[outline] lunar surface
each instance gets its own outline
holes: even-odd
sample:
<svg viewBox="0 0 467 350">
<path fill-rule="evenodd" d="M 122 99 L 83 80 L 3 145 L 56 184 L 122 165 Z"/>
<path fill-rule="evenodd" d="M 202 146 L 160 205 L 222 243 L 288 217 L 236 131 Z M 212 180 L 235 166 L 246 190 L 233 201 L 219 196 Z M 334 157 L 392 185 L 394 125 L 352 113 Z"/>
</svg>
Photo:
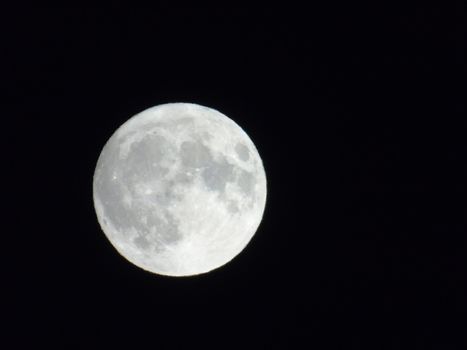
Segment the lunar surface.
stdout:
<svg viewBox="0 0 467 350">
<path fill-rule="evenodd" d="M 266 199 L 266 177 L 261 159 L 255 146 L 248 136 L 235 122 L 216 110 L 195 104 L 183 103 L 169 103 L 150 108 L 136 115 L 123 124 L 106 143 L 99 157 L 93 179 L 93 198 L 99 224 L 111 243 L 121 255 L 136 266 L 157 274 L 173 276 L 189 276 L 208 272 L 227 263 L 243 250 L 257 230 L 263 215 Z"/>
</svg>

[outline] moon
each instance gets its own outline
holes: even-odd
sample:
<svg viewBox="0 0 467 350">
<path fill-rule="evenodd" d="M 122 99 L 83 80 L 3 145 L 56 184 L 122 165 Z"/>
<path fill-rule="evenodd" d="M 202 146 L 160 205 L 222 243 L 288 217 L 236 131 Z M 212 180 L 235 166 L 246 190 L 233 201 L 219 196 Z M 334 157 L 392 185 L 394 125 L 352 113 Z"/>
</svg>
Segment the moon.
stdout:
<svg viewBox="0 0 467 350">
<path fill-rule="evenodd" d="M 136 266 L 156 274 L 171 276 L 189 276 L 205 273 L 222 266 L 230 261 L 244 249 L 258 229 L 265 209 L 267 188 L 264 167 L 257 149 L 247 134 L 232 120 L 218 111 L 204 106 L 188 103 L 168 103 L 149 108 L 134 116 L 120 126 L 105 144 L 98 159 L 93 178 L 93 200 L 99 224 L 109 241 L 121 255 Z"/>
</svg>

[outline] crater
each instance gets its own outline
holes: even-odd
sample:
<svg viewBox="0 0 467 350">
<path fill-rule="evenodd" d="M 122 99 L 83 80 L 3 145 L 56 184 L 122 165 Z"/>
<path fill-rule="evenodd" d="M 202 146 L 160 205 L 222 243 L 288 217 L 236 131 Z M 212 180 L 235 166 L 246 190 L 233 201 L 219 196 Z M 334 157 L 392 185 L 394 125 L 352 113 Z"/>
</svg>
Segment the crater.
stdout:
<svg viewBox="0 0 467 350">
<path fill-rule="evenodd" d="M 199 168 L 208 166 L 212 161 L 212 157 L 209 148 L 200 142 L 186 141 L 181 144 L 180 149 L 180 155 L 182 163 L 184 166 L 192 168 Z"/>
<path fill-rule="evenodd" d="M 212 139 L 212 135 L 208 132 L 207 131 L 203 131 L 201 135 L 201 138 L 204 140 L 208 140 L 208 141 Z"/>
<path fill-rule="evenodd" d="M 252 194 L 255 183 L 255 179 L 252 173 L 244 171 L 242 171 L 239 176 L 237 180 L 237 183 L 241 191 L 242 191 L 246 194 L 252 195 L 250 194 Z"/>
<path fill-rule="evenodd" d="M 189 172 L 183 172 L 177 173 L 174 177 L 174 183 L 177 184 L 184 184 L 184 185 L 192 183 L 194 180 L 194 174 L 195 173 L 187 171 Z"/>
<path fill-rule="evenodd" d="M 237 143 L 235 147 L 235 150 L 239 158 L 243 161 L 248 161 L 248 160 L 250 157 L 249 150 L 247 146 L 242 143 Z"/>
<path fill-rule="evenodd" d="M 143 236 L 139 236 L 135 238 L 134 237 L 133 242 L 137 248 L 144 250 L 147 250 L 149 247 L 149 243 L 145 237 Z"/>
<path fill-rule="evenodd" d="M 239 211 L 239 207 L 237 201 L 232 200 L 228 202 L 227 206 L 227 210 L 232 213 L 238 213 Z"/>
<path fill-rule="evenodd" d="M 96 194 L 97 196 L 103 204 L 104 210 L 104 216 L 106 219 L 104 223 L 106 225 L 110 222 L 117 230 L 122 231 L 132 225 L 132 215 L 127 210 L 123 201 L 124 193 L 122 186 L 109 180 L 109 176 L 98 178 L 96 188 Z"/>
<path fill-rule="evenodd" d="M 194 121 L 193 117 L 189 116 L 182 116 L 175 120 L 171 120 L 160 122 L 158 124 L 163 127 L 167 129 L 171 129 L 184 128 L 194 123 Z"/>
<path fill-rule="evenodd" d="M 226 161 L 222 160 L 221 162 L 214 162 L 204 169 L 203 170 L 201 175 L 205 184 L 209 190 L 214 191 L 224 192 L 225 188 L 227 182 L 234 180 L 233 171 L 234 167 Z"/>
<path fill-rule="evenodd" d="M 173 216 L 166 212 L 162 217 L 156 214 L 148 215 L 148 225 L 155 228 L 156 235 L 156 239 L 160 242 L 164 244 L 172 244 L 182 239 L 183 235 L 179 231 L 178 227 L 178 223 Z"/>
<path fill-rule="evenodd" d="M 140 142 L 135 142 L 130 146 L 130 150 L 126 159 L 124 168 L 125 176 L 130 179 L 134 177 L 139 180 L 150 180 L 156 177 L 163 177 L 168 172 L 167 168 L 162 166 L 161 164 L 168 152 L 168 147 L 167 140 L 163 137 L 159 135 L 147 135 Z"/>
</svg>

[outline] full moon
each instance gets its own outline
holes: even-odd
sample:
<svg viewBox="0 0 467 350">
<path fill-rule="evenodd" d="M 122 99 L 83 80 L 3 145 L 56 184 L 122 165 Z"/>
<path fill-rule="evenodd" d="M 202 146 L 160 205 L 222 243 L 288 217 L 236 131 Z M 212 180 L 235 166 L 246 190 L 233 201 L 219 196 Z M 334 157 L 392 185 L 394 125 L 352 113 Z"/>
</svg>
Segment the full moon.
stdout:
<svg viewBox="0 0 467 350">
<path fill-rule="evenodd" d="M 255 233 L 262 219 L 266 201 L 266 178 L 262 161 L 254 144 L 245 132 L 235 122 L 216 110 L 196 104 L 184 103 L 169 103 L 150 108 L 134 116 L 119 127 L 106 143 L 98 159 L 93 179 L 93 199 L 98 221 L 107 238 L 119 253 L 136 266 L 154 273 L 171 276 L 187 276 L 206 273 L 229 262 L 243 250 Z"/>
</svg>

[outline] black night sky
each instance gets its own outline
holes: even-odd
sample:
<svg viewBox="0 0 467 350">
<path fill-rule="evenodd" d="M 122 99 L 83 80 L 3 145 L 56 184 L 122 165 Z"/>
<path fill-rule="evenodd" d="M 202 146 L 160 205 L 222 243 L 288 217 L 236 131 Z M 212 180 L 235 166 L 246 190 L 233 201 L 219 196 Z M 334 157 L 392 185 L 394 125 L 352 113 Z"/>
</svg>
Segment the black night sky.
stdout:
<svg viewBox="0 0 467 350">
<path fill-rule="evenodd" d="M 1 21 L 2 103 L 3 196 L 4 242 L 2 246 L 2 349 L 253 349 L 465 349 L 466 284 L 466 192 L 465 29 L 460 2 L 451 2 L 443 8 L 423 2 L 403 6 L 346 2 L 297 8 L 291 5 L 245 6 L 163 5 L 143 8 L 129 7 L 120 2 L 107 7 L 31 7 L 4 8 Z M 98 155 L 109 136 L 128 118 L 146 108 L 168 102 L 191 102 L 215 108 L 236 121 L 250 135 L 262 156 L 268 180 L 268 199 L 262 224 L 247 248 L 232 262 L 208 274 L 189 278 L 170 278 L 147 273 L 124 260 L 109 243 L 97 223 L 92 201 L 92 178 Z"/>
</svg>

